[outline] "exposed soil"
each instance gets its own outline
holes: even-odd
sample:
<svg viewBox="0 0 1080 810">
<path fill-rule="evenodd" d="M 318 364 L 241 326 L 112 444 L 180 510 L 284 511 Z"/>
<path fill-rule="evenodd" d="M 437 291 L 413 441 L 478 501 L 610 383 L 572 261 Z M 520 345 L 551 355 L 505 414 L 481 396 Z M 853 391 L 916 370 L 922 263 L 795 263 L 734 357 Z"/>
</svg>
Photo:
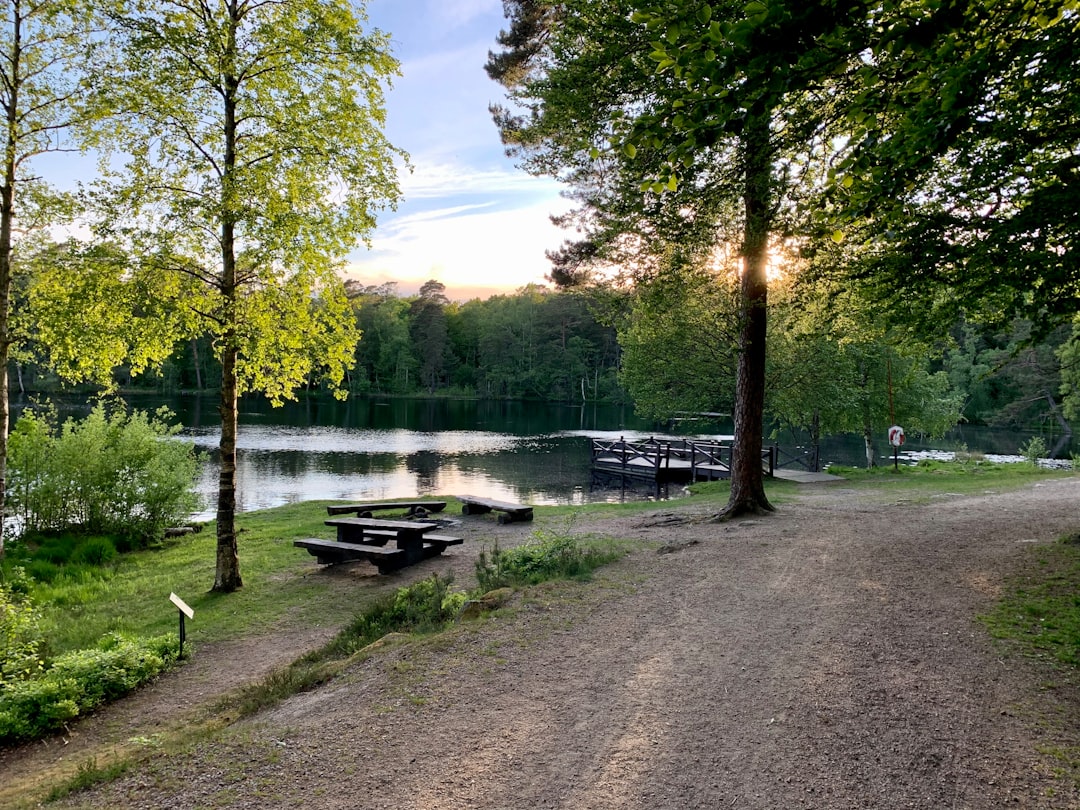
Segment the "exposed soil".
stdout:
<svg viewBox="0 0 1080 810">
<path fill-rule="evenodd" d="M 1080 787 L 1049 752 L 1080 744 L 1079 693 L 1063 674 L 995 645 L 975 617 L 990 608 L 1011 576 L 1033 561 L 1032 544 L 1049 542 L 1079 524 L 1080 478 L 1051 480 L 1019 492 L 966 497 L 948 495 L 915 505 L 833 484 L 809 486 L 774 516 L 717 525 L 694 503 L 573 529 L 645 541 L 589 584 L 548 584 L 494 615 L 417 642 L 392 641 L 354 663 L 341 678 L 216 735 L 197 738 L 182 754 L 159 755 L 115 781 L 57 803 L 61 807 L 160 808 L 827 808 L 1080 808 Z M 67 741 L 29 747 L 0 757 L 8 785 L 54 767 L 106 755 L 111 744 L 153 750 L 155 732 L 174 724 L 223 691 L 266 672 L 326 638 L 328 630 L 199 649 L 195 661 L 74 729 Z M 392 579 L 398 584 L 451 568 L 466 583 L 479 544 L 470 542 Z M 535 527 L 466 518 L 464 532 L 513 543 Z M 362 562 L 328 575 L 370 580 Z"/>
</svg>

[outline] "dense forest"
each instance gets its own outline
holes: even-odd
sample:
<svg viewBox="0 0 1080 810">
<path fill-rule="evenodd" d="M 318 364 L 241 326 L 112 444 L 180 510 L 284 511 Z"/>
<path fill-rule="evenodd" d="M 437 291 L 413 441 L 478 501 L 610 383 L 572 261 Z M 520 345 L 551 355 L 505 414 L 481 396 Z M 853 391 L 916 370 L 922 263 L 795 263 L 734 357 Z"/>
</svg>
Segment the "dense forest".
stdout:
<svg viewBox="0 0 1080 810">
<path fill-rule="evenodd" d="M 707 276 L 688 286 L 684 278 L 673 291 L 670 280 L 619 293 L 530 287 L 484 300 L 450 301 L 441 282 L 428 281 L 415 296 L 400 296 L 394 284 L 369 286 L 353 280 L 346 284 L 360 337 L 346 387 L 352 396 L 450 396 L 566 402 L 596 401 L 634 404 L 640 412 L 661 420 L 683 411 L 731 413 L 734 391 L 735 340 L 729 293 L 718 279 Z M 1026 320 L 996 330 L 959 320 L 947 339 L 914 356 L 898 343 L 865 340 L 857 349 L 863 355 L 846 368 L 827 357 L 822 343 L 838 352 L 840 343 L 802 332 L 791 321 L 792 307 L 779 303 L 771 314 L 770 375 L 766 401 L 769 417 L 785 426 L 808 429 L 815 409 L 826 431 L 859 431 L 864 409 L 874 411 L 878 428 L 889 416 L 888 368 L 893 370 L 893 407 L 934 434 L 958 422 L 1040 430 L 1059 436 L 1071 432 L 1064 412 L 1072 403 L 1059 392 L 1068 389 L 1076 346 L 1070 329 L 1062 326 L 1036 341 Z M 221 373 L 208 337 L 183 341 L 157 372 L 133 376 L 125 365 L 116 369 L 116 383 L 128 390 L 150 390 L 166 394 L 215 390 Z M 11 365 L 12 378 L 22 394 L 60 390 L 61 382 L 32 352 Z M 324 393 L 314 375 L 307 387 L 308 393 Z M 849 397 L 834 390 L 846 384 Z M 854 351 L 851 339 L 845 342 L 850 357 Z"/>
</svg>

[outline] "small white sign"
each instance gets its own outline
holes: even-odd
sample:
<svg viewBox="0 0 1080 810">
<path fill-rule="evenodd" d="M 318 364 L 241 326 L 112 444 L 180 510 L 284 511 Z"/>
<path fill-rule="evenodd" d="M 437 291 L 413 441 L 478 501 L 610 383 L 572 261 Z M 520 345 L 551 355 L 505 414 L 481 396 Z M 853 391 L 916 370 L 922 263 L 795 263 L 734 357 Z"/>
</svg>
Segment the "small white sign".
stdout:
<svg viewBox="0 0 1080 810">
<path fill-rule="evenodd" d="M 170 601 L 177 606 L 179 610 L 187 616 L 188 619 L 193 618 L 194 614 L 194 610 L 189 606 L 178 596 L 174 593 L 170 593 Z"/>
<path fill-rule="evenodd" d="M 905 440 L 905 437 L 903 428 L 895 424 L 894 426 L 890 427 L 888 433 L 890 446 L 899 447 L 903 445 Z"/>
</svg>

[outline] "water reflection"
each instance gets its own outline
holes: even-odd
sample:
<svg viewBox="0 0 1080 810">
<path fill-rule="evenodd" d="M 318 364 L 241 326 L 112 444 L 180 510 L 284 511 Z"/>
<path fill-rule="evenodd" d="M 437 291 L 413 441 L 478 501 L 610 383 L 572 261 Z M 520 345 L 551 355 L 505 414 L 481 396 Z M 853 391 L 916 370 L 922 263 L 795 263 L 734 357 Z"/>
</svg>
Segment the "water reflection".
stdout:
<svg viewBox="0 0 1080 810">
<path fill-rule="evenodd" d="M 238 441 L 238 508 L 243 511 L 315 499 L 370 500 L 436 495 L 470 494 L 537 504 L 573 504 L 587 501 L 650 497 L 658 495 L 591 481 L 588 435 L 643 437 L 651 434 L 650 425 L 617 408 L 575 408 L 525 403 L 493 403 L 401 400 L 384 403 L 356 400 L 346 403 L 311 399 L 275 410 L 256 402 L 244 405 Z M 210 457 L 198 484 L 206 506 L 199 519 L 211 518 L 216 495 L 218 468 L 215 455 L 219 434 L 215 411 L 204 403 L 180 401 L 172 405 L 187 427 L 183 433 Z"/>
<path fill-rule="evenodd" d="M 238 509 L 245 511 L 315 499 L 366 500 L 469 494 L 542 505 L 665 498 L 669 493 L 652 485 L 592 476 L 588 437 L 639 439 L 672 435 L 722 437 L 734 432 L 731 423 L 688 420 L 662 427 L 635 417 L 630 408 L 589 404 L 581 407 L 519 402 L 485 402 L 450 400 L 336 400 L 311 397 L 276 409 L 259 399 L 244 400 L 241 409 L 238 456 Z M 148 411 L 167 404 L 185 427 L 184 434 L 209 456 L 197 485 L 207 507 L 197 518 L 212 518 L 216 498 L 218 467 L 215 454 L 219 436 L 219 421 L 214 397 L 136 397 L 131 405 Z M 955 449 L 962 446 L 988 453 L 1014 453 L 1032 434 L 962 425 L 941 441 L 923 441 L 910 436 L 904 450 Z M 863 439 L 856 435 L 829 437 L 822 444 L 822 461 L 857 466 L 864 463 Z M 777 439 L 785 450 L 795 450 L 805 438 L 783 434 Z M 84 400 L 68 402 L 62 413 L 80 415 L 88 408 Z M 887 452 L 883 436 L 878 452 Z"/>
</svg>

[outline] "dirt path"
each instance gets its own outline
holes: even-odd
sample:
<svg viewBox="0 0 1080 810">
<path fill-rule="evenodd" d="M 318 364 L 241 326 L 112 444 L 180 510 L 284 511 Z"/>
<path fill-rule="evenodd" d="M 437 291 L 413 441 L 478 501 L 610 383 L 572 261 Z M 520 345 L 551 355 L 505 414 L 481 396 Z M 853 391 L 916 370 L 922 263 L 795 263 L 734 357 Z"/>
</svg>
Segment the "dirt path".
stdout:
<svg viewBox="0 0 1080 810">
<path fill-rule="evenodd" d="M 232 728 L 219 740 L 194 743 L 189 754 L 167 758 L 57 806 L 128 808 L 764 808 L 1080 808 L 1080 792 L 1070 780 L 1054 777 L 1054 763 L 1039 747 L 1078 744 L 1077 692 L 1069 685 L 1047 690 L 1048 671 L 996 649 L 974 617 L 988 608 L 1033 541 L 1049 541 L 1079 523 L 1080 479 L 1064 479 L 1009 494 L 949 499 L 915 508 L 836 488 L 813 487 L 774 517 L 720 526 L 699 521 L 674 526 L 661 514 L 601 524 L 605 533 L 680 545 L 672 554 L 645 547 L 605 571 L 592 585 L 549 585 L 488 621 L 466 623 L 435 639 L 394 646 L 355 665 L 342 679 Z"/>
</svg>

